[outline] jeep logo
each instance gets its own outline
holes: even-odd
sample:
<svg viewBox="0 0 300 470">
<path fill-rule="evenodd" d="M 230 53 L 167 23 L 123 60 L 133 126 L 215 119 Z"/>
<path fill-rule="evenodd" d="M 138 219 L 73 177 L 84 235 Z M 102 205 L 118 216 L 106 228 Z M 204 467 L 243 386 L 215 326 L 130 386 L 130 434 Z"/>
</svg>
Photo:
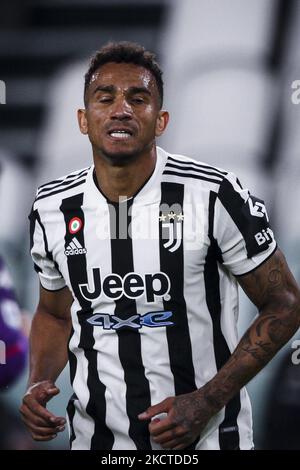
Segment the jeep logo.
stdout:
<svg viewBox="0 0 300 470">
<path fill-rule="evenodd" d="M 127 274 L 124 278 L 116 274 L 108 274 L 102 281 L 100 268 L 92 268 L 93 278 L 92 285 L 86 284 L 80 284 L 79 287 L 81 294 L 84 298 L 90 301 L 94 300 L 101 296 L 102 294 L 111 300 L 115 300 L 120 299 L 123 295 L 128 298 L 135 299 L 145 295 L 148 303 L 155 302 L 155 297 L 164 298 L 164 300 L 170 300 L 169 289 L 170 291 L 170 279 L 165 273 L 161 272 L 150 274 L 146 274 L 142 276 L 132 272 Z"/>
</svg>

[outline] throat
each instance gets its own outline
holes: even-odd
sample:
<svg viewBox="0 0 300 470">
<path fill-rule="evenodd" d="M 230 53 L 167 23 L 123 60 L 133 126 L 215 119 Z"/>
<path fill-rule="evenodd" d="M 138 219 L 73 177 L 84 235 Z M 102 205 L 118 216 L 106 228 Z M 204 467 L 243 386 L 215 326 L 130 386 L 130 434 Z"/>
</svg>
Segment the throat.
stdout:
<svg viewBox="0 0 300 470">
<path fill-rule="evenodd" d="M 115 202 L 119 202 L 135 197 L 138 193 L 145 185 L 151 177 L 155 169 L 156 157 L 155 160 L 151 160 L 148 165 L 140 165 L 136 163 L 131 167 L 120 167 L 112 166 L 104 168 L 100 165 L 95 165 L 94 173 L 93 175 L 94 181 L 99 191 L 110 201 Z"/>
</svg>

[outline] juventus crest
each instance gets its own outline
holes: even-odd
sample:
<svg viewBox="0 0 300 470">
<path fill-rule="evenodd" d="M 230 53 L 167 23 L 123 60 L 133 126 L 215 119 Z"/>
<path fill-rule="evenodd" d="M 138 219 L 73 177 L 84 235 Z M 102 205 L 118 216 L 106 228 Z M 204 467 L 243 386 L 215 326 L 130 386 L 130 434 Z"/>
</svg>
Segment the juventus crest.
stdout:
<svg viewBox="0 0 300 470">
<path fill-rule="evenodd" d="M 180 211 L 168 210 L 170 211 L 161 211 L 159 218 L 161 225 L 161 234 L 164 248 L 171 252 L 175 252 L 180 246 L 182 242 L 183 232 L 183 224 L 184 216 L 181 209 Z"/>
</svg>

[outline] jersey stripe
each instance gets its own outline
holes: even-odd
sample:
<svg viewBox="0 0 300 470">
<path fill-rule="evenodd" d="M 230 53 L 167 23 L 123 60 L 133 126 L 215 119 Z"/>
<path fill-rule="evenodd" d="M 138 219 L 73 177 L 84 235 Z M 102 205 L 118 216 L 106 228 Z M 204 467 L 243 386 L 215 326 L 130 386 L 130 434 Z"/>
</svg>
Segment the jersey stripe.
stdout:
<svg viewBox="0 0 300 470">
<path fill-rule="evenodd" d="M 53 187 L 55 187 L 64 182 L 67 181 L 71 182 L 73 179 L 80 176 L 84 173 L 88 173 L 88 171 L 90 168 L 91 167 L 86 167 L 88 168 L 85 168 L 76 172 L 73 172 L 64 177 L 48 182 L 39 186 L 37 192 L 38 193 L 43 189 L 53 189 Z"/>
<path fill-rule="evenodd" d="M 32 207 L 31 213 L 30 213 L 28 218 L 30 222 L 30 251 L 32 250 L 34 243 L 34 235 L 36 224 L 36 216 L 35 212 Z M 34 264 L 34 269 L 37 273 L 41 273 L 42 271 L 42 270 L 34 261 L 33 266 Z"/>
<path fill-rule="evenodd" d="M 71 432 L 70 437 L 71 446 L 76 437 L 74 428 L 73 424 L 73 420 L 75 412 L 74 400 L 76 399 L 76 395 L 74 393 L 70 400 L 67 408 L 67 412 L 69 417 L 70 428 Z M 73 386 L 73 384 L 77 369 L 77 359 L 74 353 L 68 348 L 69 365 L 70 371 L 70 378 L 71 386 Z M 72 327 L 68 344 L 69 345 L 74 332 L 73 325 Z"/>
<path fill-rule="evenodd" d="M 76 438 L 76 436 L 73 424 L 74 417 L 75 413 L 75 409 L 74 402 L 76 398 L 76 396 L 77 395 L 73 394 L 69 401 L 69 402 L 67 406 L 67 414 L 69 422 L 70 430 L 70 441 L 71 447 L 73 442 Z"/>
<path fill-rule="evenodd" d="M 219 174 L 224 176 L 228 174 L 228 172 L 226 172 L 218 168 L 207 165 L 199 162 L 191 161 L 190 159 L 184 160 L 168 156 L 167 163 L 168 165 L 169 161 L 172 161 L 181 165 L 189 165 L 194 166 L 197 168 L 201 168 L 205 170 L 211 170 Z"/>
<path fill-rule="evenodd" d="M 213 235 L 214 215 L 214 210 L 217 194 L 211 191 L 209 201 L 209 227 L 208 232 L 210 243 L 205 260 L 204 277 L 206 296 L 206 301 L 208 309 L 210 313 L 213 325 L 213 336 L 216 364 L 218 370 L 225 364 L 231 355 L 231 353 L 221 329 L 221 313 L 222 309 L 220 296 L 219 275 L 217 261 L 220 257 L 220 251 Z M 237 417 L 241 408 L 240 395 L 238 394 L 225 406 L 225 417 L 219 428 L 219 442 L 221 450 L 239 449 L 239 434 L 238 430 Z"/>
<path fill-rule="evenodd" d="M 62 189 L 57 190 L 52 192 L 50 192 L 44 195 L 39 196 L 34 200 L 37 201 L 51 196 L 68 190 L 73 188 L 77 187 L 82 184 L 85 183 L 86 179 L 84 179 L 74 184 L 70 184 L 70 185 Z"/>
<path fill-rule="evenodd" d="M 49 193 L 58 188 L 62 188 L 65 186 L 71 185 L 71 184 L 80 179 L 88 174 L 88 171 L 84 171 L 86 172 L 83 172 L 79 175 L 68 180 L 67 179 L 60 183 L 52 186 L 53 187 L 49 187 L 43 188 L 38 190 L 37 196 L 39 196 L 42 194 L 47 193 L 45 194 Z"/>
<path fill-rule="evenodd" d="M 53 254 L 52 253 L 49 249 L 48 245 L 48 241 L 45 228 L 43 223 L 42 223 L 40 215 L 37 209 L 34 212 L 34 217 L 39 224 L 42 230 L 44 243 L 45 251 L 47 256 L 50 261 L 52 261 L 55 267 L 61 276 L 63 277 L 60 270 L 59 271 L 59 267 L 57 263 L 53 258 Z"/>
<path fill-rule="evenodd" d="M 167 162 L 165 169 L 166 168 L 171 168 L 178 169 L 182 171 L 188 170 L 193 171 L 199 174 L 205 175 L 214 176 L 220 181 L 222 181 L 224 177 L 218 173 L 211 171 L 207 171 L 200 168 L 195 167 L 195 168 L 190 164 L 186 163 L 188 164 L 181 165 Z"/>
<path fill-rule="evenodd" d="M 196 175 L 191 173 L 183 172 L 179 172 L 171 170 L 165 170 L 163 173 L 163 175 L 172 175 L 180 177 L 197 179 L 200 180 L 208 181 L 217 184 L 221 184 L 222 180 L 218 179 L 209 178 L 203 175 Z"/>
<path fill-rule="evenodd" d="M 87 266 L 86 255 L 83 253 L 76 256 L 68 256 L 67 261 L 70 280 L 74 294 L 80 304 L 81 310 L 77 311 L 78 321 L 81 327 L 80 341 L 78 347 L 83 349 L 86 358 L 88 362 L 88 371 L 87 386 L 89 390 L 90 397 L 85 411 L 91 416 L 95 423 L 94 434 L 91 440 L 91 450 L 108 450 L 112 449 L 114 438 L 113 434 L 106 424 L 105 419 L 106 412 L 105 391 L 105 387 L 99 379 L 97 365 L 97 352 L 94 348 L 93 326 L 86 321 L 88 315 L 92 314 L 91 302 L 83 297 L 80 292 L 79 285 L 88 283 Z M 83 192 L 62 200 L 60 208 L 64 216 L 66 229 L 65 238 L 65 250 L 71 241 L 73 236 L 68 229 L 70 221 L 73 217 L 78 217 L 82 222 L 82 228 L 75 234 L 83 248 L 85 246 L 84 233 L 84 213 L 82 209 L 83 197 Z"/>
<path fill-rule="evenodd" d="M 161 271 L 167 274 L 171 281 L 171 285 L 169 293 L 171 299 L 162 301 L 164 302 L 164 310 L 173 312 L 172 319 L 174 325 L 166 327 L 171 369 L 174 378 L 175 394 L 179 395 L 191 392 L 197 390 L 193 361 L 186 306 L 183 289 L 184 283 L 183 275 L 184 271 L 183 262 L 183 239 L 177 250 L 172 252 L 164 246 L 166 240 L 162 225 L 160 223 L 160 249 Z M 163 208 L 169 206 L 171 210 L 177 206 L 181 213 L 183 210 L 184 186 L 180 184 L 167 182 L 161 183 L 161 200 L 160 207 Z M 161 210 L 160 216 L 165 214 Z M 175 222 L 170 222 L 170 224 L 175 224 Z M 188 448 L 194 448 L 194 445 Z M 183 227 L 183 221 L 181 223 Z"/>
<path fill-rule="evenodd" d="M 145 375 L 145 370 L 142 362 L 141 339 L 139 331 L 124 327 L 117 331 L 119 342 L 119 353 L 120 361 L 124 370 L 124 377 L 126 385 L 126 409 L 129 420 L 129 436 L 134 442 L 138 450 L 147 450 L 151 449 L 150 438 L 148 427 L 148 423 L 140 421 L 137 416 L 151 406 L 150 387 Z M 109 204 L 110 217 L 111 239 L 111 254 L 112 272 L 117 274 L 123 277 L 127 274 L 134 271 L 133 253 L 132 240 L 130 236 L 125 237 L 120 228 L 119 222 L 121 218 L 120 213 L 120 206 L 117 204 Z M 129 299 L 123 295 L 120 299 L 115 300 L 115 315 L 121 319 L 126 319 L 137 313 L 136 303 L 134 299 Z M 129 214 L 133 200 L 128 201 L 127 224 L 127 230 L 131 222 L 131 217 Z M 112 230 L 116 222 L 116 231 Z"/>
</svg>

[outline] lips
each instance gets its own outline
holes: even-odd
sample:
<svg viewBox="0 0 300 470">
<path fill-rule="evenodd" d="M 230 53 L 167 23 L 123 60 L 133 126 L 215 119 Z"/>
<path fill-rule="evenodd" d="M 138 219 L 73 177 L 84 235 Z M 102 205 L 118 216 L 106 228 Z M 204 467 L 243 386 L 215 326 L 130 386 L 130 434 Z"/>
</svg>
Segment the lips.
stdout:
<svg viewBox="0 0 300 470">
<path fill-rule="evenodd" d="M 119 128 L 113 128 L 108 131 L 108 134 L 111 138 L 119 140 L 125 140 L 131 138 L 133 134 L 133 132 L 131 129 L 127 128 L 123 128 L 117 127 Z"/>
</svg>

